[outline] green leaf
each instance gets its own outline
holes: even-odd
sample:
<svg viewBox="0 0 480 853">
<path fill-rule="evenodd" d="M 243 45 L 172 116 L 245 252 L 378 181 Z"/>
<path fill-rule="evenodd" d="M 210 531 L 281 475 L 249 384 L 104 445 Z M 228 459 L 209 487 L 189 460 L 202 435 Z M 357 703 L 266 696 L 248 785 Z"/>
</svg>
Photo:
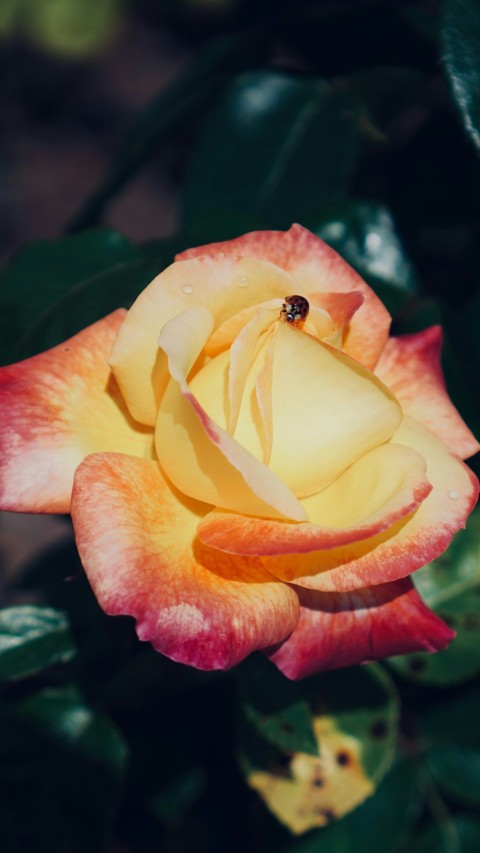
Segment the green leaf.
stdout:
<svg viewBox="0 0 480 853">
<path fill-rule="evenodd" d="M 109 719 L 96 713 L 87 705 L 74 686 L 60 689 L 46 689 L 20 700 L 0 706 L 0 784 L 3 790 L 0 805 L 0 844 L 4 850 L 68 851 L 72 853 L 82 853 L 86 850 L 99 853 L 105 849 L 105 843 L 117 805 L 127 757 L 126 748 L 121 735 Z"/>
<path fill-rule="evenodd" d="M 422 726 L 428 741 L 454 742 L 462 746 L 480 749 L 480 730 L 478 724 L 480 709 L 480 686 L 476 683 L 462 691 L 459 695 L 442 703 L 436 702 L 433 707 L 423 712 L 422 719 Z"/>
<path fill-rule="evenodd" d="M 480 149 L 480 10 L 477 0 L 444 0 L 443 9 L 442 35 L 444 51 L 444 65 L 457 106 L 468 134 L 478 149 Z"/>
<path fill-rule="evenodd" d="M 440 823 L 429 826 L 416 835 L 412 853 L 477 853 L 480 848 L 480 820 L 469 816 L 459 816 L 451 819 L 448 825 L 448 830 Z"/>
<path fill-rule="evenodd" d="M 0 275 L 0 361 L 4 363 L 12 360 L 14 351 L 25 355 L 28 349 L 20 343 L 26 331 L 51 307 L 54 302 L 84 280 L 96 276 L 108 270 L 112 276 L 118 267 L 141 257 L 140 252 L 128 240 L 118 233 L 109 229 L 100 229 L 57 240 L 44 240 L 33 242 L 15 256 Z M 77 308 L 82 312 L 81 303 Z"/>
<path fill-rule="evenodd" d="M 266 46 L 266 40 L 263 34 L 245 32 L 218 37 L 207 44 L 190 65 L 173 83 L 168 89 L 159 93 L 138 115 L 127 133 L 102 182 L 70 224 L 70 231 L 79 230 L 99 222 L 107 204 L 148 160 L 158 152 L 159 145 L 183 125 L 188 125 L 190 130 L 202 109 L 214 99 L 230 76 L 262 61 Z"/>
<path fill-rule="evenodd" d="M 318 755 L 318 744 L 313 729 L 313 721 L 311 709 L 306 701 L 302 697 L 296 685 L 287 679 L 261 655 L 249 658 L 238 671 L 243 703 L 243 712 L 250 723 L 255 727 L 259 734 L 281 750 L 295 752 L 302 752 L 314 756 Z"/>
<path fill-rule="evenodd" d="M 67 293 L 52 303 L 40 316 L 19 341 L 14 351 L 15 359 L 28 357 L 64 341 L 87 326 L 120 307 L 129 307 L 142 290 L 146 287 L 161 270 L 149 260 L 140 259 L 121 264 L 84 280 L 70 289 Z"/>
<path fill-rule="evenodd" d="M 443 685 L 458 683 L 472 677 L 480 671 L 480 512 L 476 511 L 470 517 L 466 529 L 459 532 L 446 552 L 439 558 L 416 573 L 413 578 L 416 586 L 427 604 L 457 632 L 457 636 L 446 650 L 433 655 L 421 653 L 390 659 L 389 665 L 404 676 L 421 683 Z"/>
<path fill-rule="evenodd" d="M 240 734 L 241 763 L 249 784 L 256 789 L 274 815 L 296 833 L 327 824 L 351 811 L 373 793 L 392 762 L 396 740 L 398 708 L 394 687 L 380 666 L 371 666 L 324 674 L 304 681 L 296 685 L 300 697 L 308 704 L 313 720 L 313 729 L 317 743 L 318 755 L 282 749 L 273 745 L 273 738 L 261 732 L 258 716 L 244 714 Z"/>
<path fill-rule="evenodd" d="M 475 751 L 471 749 L 454 744 L 445 743 L 437 745 L 429 750 L 427 761 L 431 773 L 435 780 L 442 788 L 445 793 L 454 799 L 466 805 L 476 807 L 480 806 L 480 750 Z"/>
<path fill-rule="evenodd" d="M 353 200 L 338 205 L 307 224 L 320 237 L 339 253 L 367 282 L 377 293 L 390 312 L 394 314 L 410 300 L 418 291 L 418 282 L 416 274 L 399 238 L 391 213 L 385 206 L 372 202 Z"/>
<path fill-rule="evenodd" d="M 148 804 L 148 809 L 163 822 L 172 825 L 178 824 L 203 792 L 207 781 L 205 769 L 195 765 L 177 774 L 168 787 L 163 788 L 150 797 Z"/>
<path fill-rule="evenodd" d="M 480 734 L 478 723 L 480 716 L 480 689 L 478 684 L 442 705 L 438 704 L 423 714 L 422 720 L 427 766 L 437 786 L 450 798 L 465 805 L 478 807 L 480 803 Z"/>
<path fill-rule="evenodd" d="M 16 714 L 35 728 L 50 735 L 66 744 L 72 750 L 107 768 L 114 775 L 123 773 L 127 756 L 126 748 L 119 733 L 108 718 L 98 714 L 85 704 L 77 687 L 69 686 L 59 689 L 46 689 L 14 704 Z"/>
<path fill-rule="evenodd" d="M 251 215 L 264 218 L 269 227 L 287 227 L 296 220 L 304 222 L 308 216 L 341 197 L 347 185 L 359 151 L 359 131 L 352 102 L 348 95 L 322 80 L 272 71 L 261 71 L 242 74 L 230 86 L 211 114 L 193 153 L 186 180 L 184 198 L 185 221 L 188 227 L 212 211 Z"/>
<path fill-rule="evenodd" d="M 75 650 L 66 615 L 60 611 L 48 607 L 18 606 L 0 610 L 0 680 L 8 680 L 24 677 L 39 672 L 56 663 L 68 661 L 74 654 Z"/>
</svg>

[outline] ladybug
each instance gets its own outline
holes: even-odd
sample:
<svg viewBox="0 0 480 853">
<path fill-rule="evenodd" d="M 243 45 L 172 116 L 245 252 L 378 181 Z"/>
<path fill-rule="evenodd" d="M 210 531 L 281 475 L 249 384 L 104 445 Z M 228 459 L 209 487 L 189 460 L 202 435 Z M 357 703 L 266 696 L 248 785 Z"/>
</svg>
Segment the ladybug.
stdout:
<svg viewBox="0 0 480 853">
<path fill-rule="evenodd" d="M 305 321 L 309 312 L 309 302 L 305 297 L 297 295 L 291 295 L 293 296 L 286 297 L 281 310 L 281 316 L 284 321 L 296 326 Z"/>
</svg>

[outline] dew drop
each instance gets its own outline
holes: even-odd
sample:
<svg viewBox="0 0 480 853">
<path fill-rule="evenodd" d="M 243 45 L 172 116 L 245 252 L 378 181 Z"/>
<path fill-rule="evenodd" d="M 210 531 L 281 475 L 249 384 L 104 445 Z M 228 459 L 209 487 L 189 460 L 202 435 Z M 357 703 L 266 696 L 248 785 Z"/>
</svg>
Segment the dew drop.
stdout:
<svg viewBox="0 0 480 853">
<path fill-rule="evenodd" d="M 182 285 L 182 290 L 185 294 L 189 295 L 193 293 L 194 292 L 194 288 L 190 285 L 184 285 L 183 287 Z"/>
<path fill-rule="evenodd" d="M 243 288 L 247 287 L 249 283 L 249 278 L 245 275 L 240 275 L 242 276 L 238 276 L 235 280 L 235 283 L 238 287 Z"/>
<path fill-rule="evenodd" d="M 459 492 L 456 490 L 452 489 L 448 491 L 448 498 L 452 500 L 457 500 L 459 497 Z"/>
</svg>

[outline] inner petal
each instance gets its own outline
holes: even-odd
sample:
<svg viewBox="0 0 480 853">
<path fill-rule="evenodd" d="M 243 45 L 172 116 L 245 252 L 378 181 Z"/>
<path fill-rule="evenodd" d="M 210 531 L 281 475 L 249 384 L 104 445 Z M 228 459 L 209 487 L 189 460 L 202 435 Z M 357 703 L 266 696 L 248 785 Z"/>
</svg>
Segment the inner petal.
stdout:
<svg viewBox="0 0 480 853">
<path fill-rule="evenodd" d="M 280 323 L 276 335 L 272 387 L 273 439 L 270 467 L 300 497 L 311 495 L 330 483 L 365 453 L 389 440 L 402 419 L 402 411 L 394 396 L 370 371 L 338 350 Z"/>
<path fill-rule="evenodd" d="M 370 371 L 341 352 L 279 321 L 274 329 L 273 352 L 269 351 L 270 336 L 262 335 L 246 378 L 234 436 L 237 441 L 258 459 L 269 461 L 269 468 L 299 497 L 313 495 L 328 485 L 364 454 L 389 440 L 402 419 L 401 408 L 393 395 Z M 206 364 L 191 381 L 192 392 L 215 422 L 226 428 L 228 421 L 229 352 L 224 352 Z"/>
<path fill-rule="evenodd" d="M 255 355 L 255 351 L 261 334 L 273 324 L 278 316 L 269 309 L 264 308 L 258 310 L 255 315 L 244 327 L 236 338 L 230 350 L 230 361 L 228 382 L 229 386 L 229 416 L 228 431 L 233 435 L 237 423 L 245 386 L 245 382 Z"/>
<path fill-rule="evenodd" d="M 158 344 L 167 357 L 171 377 L 158 412 L 155 440 L 159 462 L 167 476 L 178 489 L 195 499 L 241 512 L 250 512 L 256 515 L 271 517 L 283 516 L 297 520 L 306 520 L 305 511 L 291 491 L 271 470 L 256 459 L 218 424 L 202 406 L 188 385 L 187 378 L 211 330 L 212 313 L 200 305 L 182 313 L 165 324 L 160 334 Z M 207 400 L 215 400 L 222 391 L 222 374 L 212 377 L 217 381 L 210 387 L 204 388 Z M 220 360 L 221 356 L 206 365 L 195 375 L 199 377 L 210 375 L 210 365 Z"/>
</svg>

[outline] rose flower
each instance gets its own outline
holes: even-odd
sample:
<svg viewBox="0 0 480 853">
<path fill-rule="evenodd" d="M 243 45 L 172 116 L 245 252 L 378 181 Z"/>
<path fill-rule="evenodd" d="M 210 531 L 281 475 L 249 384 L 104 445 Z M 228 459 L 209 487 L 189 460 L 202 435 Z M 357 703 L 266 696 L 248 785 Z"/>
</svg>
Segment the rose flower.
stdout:
<svg viewBox="0 0 480 853">
<path fill-rule="evenodd" d="M 408 575 L 442 553 L 475 505 L 478 480 L 461 461 L 480 447 L 447 397 L 439 362 L 441 331 L 437 326 L 418 334 L 389 339 L 390 316 L 376 295 L 334 251 L 299 225 L 286 232 L 260 232 L 185 252 L 143 291 L 128 312 L 120 309 L 49 351 L 0 371 L 2 422 L 0 442 L 0 507 L 9 511 L 71 513 L 80 557 L 97 599 L 107 613 L 135 617 L 138 636 L 172 659 L 203 669 L 230 667 L 261 648 L 290 679 L 414 650 L 442 650 L 455 634 L 421 601 Z"/>
</svg>

